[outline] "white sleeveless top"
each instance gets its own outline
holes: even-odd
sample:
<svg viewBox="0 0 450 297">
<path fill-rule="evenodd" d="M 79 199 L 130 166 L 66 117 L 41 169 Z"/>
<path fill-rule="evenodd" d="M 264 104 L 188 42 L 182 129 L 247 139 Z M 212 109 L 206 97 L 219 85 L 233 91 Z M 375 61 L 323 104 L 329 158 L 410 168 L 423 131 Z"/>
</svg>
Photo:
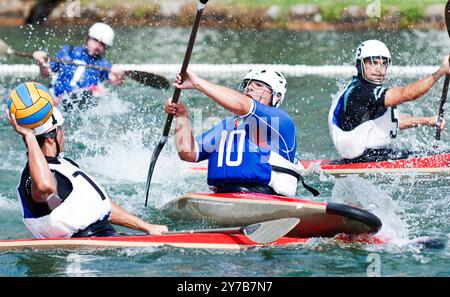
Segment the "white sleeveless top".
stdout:
<svg viewBox="0 0 450 297">
<path fill-rule="evenodd" d="M 391 143 L 392 139 L 396 137 L 398 128 L 398 113 L 396 109 L 389 107 L 385 113 L 376 119 L 367 121 L 361 124 L 351 131 L 344 131 L 334 124 L 333 121 L 334 112 L 337 107 L 339 96 L 333 103 L 329 112 L 328 119 L 328 123 L 331 137 L 337 151 L 342 158 L 351 159 L 361 156 L 366 149 L 377 149 L 386 147 L 387 145 Z"/>
<path fill-rule="evenodd" d="M 62 203 L 54 208 L 50 214 L 37 218 L 24 218 L 24 223 L 36 238 L 70 237 L 75 233 L 86 228 L 86 227 L 95 222 L 109 216 L 111 209 L 111 203 L 105 191 L 89 176 L 67 160 L 60 158 L 58 160 L 62 164 L 48 164 L 51 170 L 58 172 L 71 181 L 73 190 Z"/>
</svg>

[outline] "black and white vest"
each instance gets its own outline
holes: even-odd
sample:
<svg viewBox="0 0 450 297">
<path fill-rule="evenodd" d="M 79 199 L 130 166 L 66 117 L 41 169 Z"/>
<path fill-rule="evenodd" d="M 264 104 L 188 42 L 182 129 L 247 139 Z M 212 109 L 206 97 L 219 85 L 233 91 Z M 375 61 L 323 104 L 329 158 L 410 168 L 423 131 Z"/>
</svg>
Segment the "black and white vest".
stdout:
<svg viewBox="0 0 450 297">
<path fill-rule="evenodd" d="M 95 222 L 109 216 L 111 209 L 111 203 L 105 191 L 88 175 L 79 169 L 77 165 L 72 161 L 62 158 L 47 158 L 48 164 L 57 181 L 57 192 L 49 197 L 47 202 L 39 203 L 35 202 L 31 197 L 31 193 L 27 190 L 27 185 L 31 180 L 28 168 L 25 169 L 18 187 L 18 195 L 23 207 L 23 219 L 25 224 L 35 237 L 40 238 L 70 237 L 75 233 L 85 228 Z"/>
</svg>

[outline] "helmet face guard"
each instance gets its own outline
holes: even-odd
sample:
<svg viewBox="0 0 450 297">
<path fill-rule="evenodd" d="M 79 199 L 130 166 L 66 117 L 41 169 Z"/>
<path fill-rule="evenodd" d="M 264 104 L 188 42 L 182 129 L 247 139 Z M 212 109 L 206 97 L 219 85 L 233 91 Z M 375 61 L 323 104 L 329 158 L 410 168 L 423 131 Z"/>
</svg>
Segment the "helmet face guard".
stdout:
<svg viewBox="0 0 450 297">
<path fill-rule="evenodd" d="M 385 57 L 377 56 L 379 57 L 368 57 L 363 60 L 358 60 L 356 66 L 358 71 L 358 75 L 361 75 L 362 78 L 371 83 L 378 84 L 382 84 L 382 81 L 376 81 L 369 79 L 366 75 L 366 68 L 365 61 L 369 60 L 372 65 L 376 64 L 375 63 L 374 61 L 378 59 L 382 61 L 381 67 L 385 66 L 387 71 L 388 70 L 390 65 L 391 65 L 391 61 L 389 58 Z"/>
<path fill-rule="evenodd" d="M 48 132 L 38 135 L 36 135 L 36 138 L 55 138 L 57 137 L 58 127 L 56 127 L 56 128 Z"/>
<path fill-rule="evenodd" d="M 269 87 L 272 92 L 271 97 L 271 106 L 279 107 L 283 101 L 287 88 L 287 83 L 285 77 L 279 72 L 275 70 L 268 68 L 254 68 L 249 71 L 244 78 L 241 84 L 241 87 L 244 91 L 250 82 L 254 81 L 262 83 Z"/>
<path fill-rule="evenodd" d="M 268 85 L 264 82 L 259 80 L 252 79 L 254 80 L 248 79 L 244 79 L 246 80 L 243 80 L 240 87 L 241 87 L 242 91 L 245 91 L 250 84 L 250 83 L 255 82 L 262 84 L 270 90 L 270 102 L 271 106 L 273 106 L 274 98 L 277 95 L 275 91 Z"/>
</svg>

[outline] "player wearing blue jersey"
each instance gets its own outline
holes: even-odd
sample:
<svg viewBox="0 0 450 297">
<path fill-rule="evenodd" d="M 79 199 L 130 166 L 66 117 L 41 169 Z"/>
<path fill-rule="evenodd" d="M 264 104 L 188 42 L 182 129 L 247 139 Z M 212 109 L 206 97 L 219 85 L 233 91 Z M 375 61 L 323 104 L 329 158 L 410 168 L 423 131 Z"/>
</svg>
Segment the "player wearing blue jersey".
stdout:
<svg viewBox="0 0 450 297">
<path fill-rule="evenodd" d="M 446 74 L 450 74 L 450 69 L 447 56 L 445 57 L 440 69 L 431 75 L 403 87 L 397 87 L 387 88 L 382 86 L 391 62 L 391 55 L 385 44 L 377 40 L 368 40 L 358 46 L 356 56 L 356 66 L 358 73 L 340 97 L 333 102 L 329 113 L 328 122 L 332 139 L 338 153 L 344 158 L 348 159 L 373 161 L 403 158 L 412 152 L 401 152 L 388 147 L 391 142 L 397 135 L 397 130 L 424 125 L 432 127 L 438 126 L 440 130 L 444 129 L 445 121 L 436 116 L 426 117 L 416 117 L 397 113 L 396 106 L 409 101 L 417 100 L 427 93 L 438 79 Z"/>
<path fill-rule="evenodd" d="M 213 83 L 205 80 L 188 71 L 183 82 L 178 74 L 174 86 L 180 89 L 193 89 L 198 90 L 235 115 L 226 118 L 216 125 L 210 130 L 194 138 L 189 122 L 189 114 L 185 106 L 181 103 L 173 104 L 170 97 L 163 109 L 168 113 L 174 114 L 176 118 L 176 145 L 181 159 L 190 162 L 197 162 L 208 159 L 208 183 L 215 192 L 258 192 L 291 196 L 295 195 L 297 185 L 299 168 L 296 164 L 295 155 L 297 147 L 295 125 L 290 116 L 284 111 L 278 108 L 283 101 L 286 91 L 286 78 L 279 72 L 270 68 L 253 68 L 244 78 L 241 85 L 242 93 Z"/>
<path fill-rule="evenodd" d="M 37 51 L 32 53 L 40 68 L 40 72 L 43 77 L 53 76 L 53 91 L 55 96 L 60 98 L 67 94 L 84 91 L 88 93 L 95 92 L 98 87 L 101 86 L 101 82 L 108 81 L 115 85 L 122 83 L 125 74 L 109 63 L 104 57 L 107 48 L 113 45 L 115 34 L 113 30 L 109 25 L 102 23 L 96 23 L 89 28 L 86 38 L 84 46 L 65 46 L 57 53 L 56 58 L 67 61 L 88 65 L 104 67 L 111 69 L 111 71 L 105 71 L 93 68 L 57 62 L 53 62 L 47 63 L 47 53 L 42 51 Z"/>
</svg>

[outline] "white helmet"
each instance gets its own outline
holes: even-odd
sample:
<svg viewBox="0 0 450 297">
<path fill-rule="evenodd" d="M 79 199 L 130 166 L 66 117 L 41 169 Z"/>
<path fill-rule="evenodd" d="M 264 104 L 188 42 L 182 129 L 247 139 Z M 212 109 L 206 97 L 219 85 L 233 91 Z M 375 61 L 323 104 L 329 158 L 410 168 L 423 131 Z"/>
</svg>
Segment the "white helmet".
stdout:
<svg viewBox="0 0 450 297">
<path fill-rule="evenodd" d="M 387 65 L 391 65 L 391 55 L 389 50 L 386 45 L 382 42 L 378 40 L 367 40 L 359 45 L 356 51 L 356 66 L 358 70 L 358 74 L 361 74 L 364 79 L 369 82 L 377 84 L 381 84 L 381 81 L 373 81 L 368 79 L 365 74 L 365 68 L 364 59 L 369 58 L 382 58 L 386 59 Z"/>
<path fill-rule="evenodd" d="M 257 67 L 250 70 L 246 75 L 243 80 L 241 85 L 244 90 L 250 81 L 256 81 L 261 82 L 267 85 L 271 88 L 272 92 L 272 106 L 279 107 L 282 103 L 284 99 L 287 88 L 287 82 L 284 76 L 277 70 L 266 67 Z M 280 99 L 275 105 L 278 94 Z"/>
<path fill-rule="evenodd" d="M 104 23 L 99 22 L 94 24 L 90 27 L 88 32 L 88 36 L 97 40 L 103 43 L 108 46 L 112 46 L 113 44 L 114 39 L 115 35 L 114 30 L 108 25 Z"/>
<path fill-rule="evenodd" d="M 365 41 L 359 45 L 356 51 L 356 61 L 360 60 L 364 60 L 365 58 L 372 57 L 383 57 L 387 58 L 390 63 L 391 57 L 391 55 L 389 50 L 386 45 L 382 42 L 377 40 L 368 40 L 366 41 Z"/>
<path fill-rule="evenodd" d="M 64 123 L 64 119 L 60 111 L 55 107 L 53 107 L 52 116 L 43 124 L 33 129 L 35 136 L 37 136 L 45 134 L 60 126 Z"/>
</svg>

